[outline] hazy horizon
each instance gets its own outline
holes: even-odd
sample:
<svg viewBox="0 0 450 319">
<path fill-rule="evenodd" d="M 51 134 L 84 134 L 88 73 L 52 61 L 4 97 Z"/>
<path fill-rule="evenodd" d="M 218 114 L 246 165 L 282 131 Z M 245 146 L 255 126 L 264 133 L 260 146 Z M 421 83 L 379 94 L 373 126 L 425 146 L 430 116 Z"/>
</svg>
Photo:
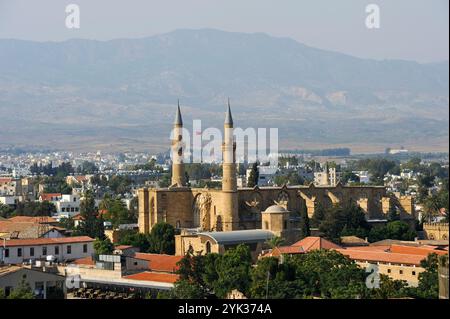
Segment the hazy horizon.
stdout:
<svg viewBox="0 0 450 319">
<path fill-rule="evenodd" d="M 371 1 L 349 0 L 342 2 L 317 1 L 313 2 L 286 0 L 282 4 L 267 0 L 250 0 L 243 3 L 236 0 L 222 1 L 192 0 L 188 2 L 179 0 L 159 1 L 132 0 L 126 3 L 101 0 L 91 1 L 84 0 L 60 1 L 44 0 L 32 3 L 22 0 L 0 0 L 0 38 L 39 41 L 62 41 L 70 39 L 86 39 L 104 41 L 115 39 L 128 39 L 143 38 L 172 32 L 181 29 L 215 29 L 230 32 L 253 33 L 264 33 L 274 37 L 285 37 L 315 48 L 338 52 L 357 57 L 377 60 L 392 59 L 416 61 L 420 63 L 437 63 L 449 60 L 448 23 L 448 1 L 440 0 L 428 1 L 420 0 L 410 1 L 402 0 L 393 2 L 384 0 Z M 79 4 L 81 14 L 81 29 L 66 29 L 64 22 L 66 16 L 65 6 L 71 3 Z M 366 12 L 365 8 L 370 2 L 380 6 L 380 29 L 367 29 L 365 25 Z"/>
</svg>

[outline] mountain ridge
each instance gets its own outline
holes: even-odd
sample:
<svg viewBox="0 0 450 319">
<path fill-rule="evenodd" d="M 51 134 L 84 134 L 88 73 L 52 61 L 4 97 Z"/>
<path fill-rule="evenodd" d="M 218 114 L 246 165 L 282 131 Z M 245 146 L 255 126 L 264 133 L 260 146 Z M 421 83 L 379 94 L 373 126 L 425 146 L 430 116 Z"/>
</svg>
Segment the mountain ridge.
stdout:
<svg viewBox="0 0 450 319">
<path fill-rule="evenodd" d="M 75 146 L 80 143 L 89 148 L 95 142 L 95 132 L 89 141 L 79 135 L 83 127 L 100 131 L 108 124 L 112 138 L 98 134 L 100 140 L 114 148 L 115 133 L 122 132 L 124 139 L 138 139 L 129 146 L 150 148 L 168 134 L 174 103 L 178 97 L 186 107 L 186 117 L 205 119 L 205 125 L 220 125 L 212 119 L 222 116 L 226 98 L 231 95 L 233 111 L 241 117 L 242 126 L 280 127 L 280 141 L 299 148 L 304 143 L 351 145 L 355 142 L 386 146 L 419 143 L 417 147 L 438 143 L 438 150 L 449 148 L 442 145 L 448 138 L 448 61 L 432 63 L 419 63 L 414 61 L 365 59 L 311 47 L 288 38 L 279 38 L 260 33 L 227 32 L 211 29 L 190 30 L 176 30 L 166 34 L 134 39 L 95 40 L 73 39 L 61 42 L 42 42 L 0 39 L 0 111 L 11 121 L 0 135 L 0 145 L 23 144 L 26 139 L 35 146 L 37 136 L 49 136 L 53 127 L 65 124 L 60 136 Z M 16 128 L 21 122 L 30 125 L 28 138 L 20 137 L 20 131 Z M 148 130 L 122 131 L 122 127 L 138 127 L 148 125 Z M 60 147 L 68 143 L 56 142 L 51 143 Z M 248 119 L 258 113 L 256 122 Z M 291 122 L 301 122 L 303 126 L 299 127 Z"/>
</svg>

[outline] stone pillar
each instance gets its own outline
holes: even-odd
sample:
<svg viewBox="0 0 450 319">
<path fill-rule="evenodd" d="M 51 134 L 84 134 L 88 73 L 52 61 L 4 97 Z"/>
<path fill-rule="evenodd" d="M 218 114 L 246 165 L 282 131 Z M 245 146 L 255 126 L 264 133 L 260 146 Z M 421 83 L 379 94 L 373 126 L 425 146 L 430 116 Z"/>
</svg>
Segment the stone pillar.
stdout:
<svg viewBox="0 0 450 319">
<path fill-rule="evenodd" d="M 139 212 L 138 222 L 139 228 L 139 232 L 144 233 L 149 233 L 150 226 L 149 213 L 149 193 L 147 188 L 143 188 L 138 190 Z"/>
</svg>

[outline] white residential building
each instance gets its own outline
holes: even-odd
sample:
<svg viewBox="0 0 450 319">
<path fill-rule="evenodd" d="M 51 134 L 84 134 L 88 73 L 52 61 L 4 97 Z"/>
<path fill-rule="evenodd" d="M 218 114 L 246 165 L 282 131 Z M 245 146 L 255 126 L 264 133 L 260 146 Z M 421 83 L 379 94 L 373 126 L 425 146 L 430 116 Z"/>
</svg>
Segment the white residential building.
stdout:
<svg viewBox="0 0 450 319">
<path fill-rule="evenodd" d="M 366 183 L 364 184 L 370 183 L 371 178 L 371 174 L 367 171 L 353 171 L 352 173 L 359 177 L 360 183 Z"/>
<path fill-rule="evenodd" d="M 55 202 L 58 217 L 72 217 L 80 213 L 80 196 L 76 194 L 75 195 L 71 194 L 67 195 L 68 194 L 63 194 L 60 200 Z"/>
<path fill-rule="evenodd" d="M 58 261 L 69 261 L 81 258 L 89 257 L 94 253 L 93 242 L 95 240 L 87 236 L 80 236 L 76 237 L 54 238 L 20 239 L 12 239 L 8 240 L 4 239 L 3 243 L 0 247 L 0 256 L 3 263 L 8 264 L 21 264 L 25 262 L 36 260 L 46 260 L 48 256 L 52 256 L 52 258 Z"/>
</svg>

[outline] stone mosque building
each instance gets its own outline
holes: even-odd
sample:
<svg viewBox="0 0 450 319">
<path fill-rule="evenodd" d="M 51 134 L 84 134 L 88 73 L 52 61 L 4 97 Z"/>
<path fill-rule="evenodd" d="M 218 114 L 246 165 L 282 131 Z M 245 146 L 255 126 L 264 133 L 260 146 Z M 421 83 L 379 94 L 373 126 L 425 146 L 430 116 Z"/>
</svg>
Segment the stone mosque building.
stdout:
<svg viewBox="0 0 450 319">
<path fill-rule="evenodd" d="M 183 162 L 182 131 L 183 123 L 180 109 L 178 105 L 174 123 L 174 131 L 171 150 L 172 154 L 172 175 L 171 186 L 167 188 L 143 188 L 138 190 L 139 208 L 139 230 L 143 233 L 149 233 L 153 225 L 159 222 L 166 222 L 181 230 L 181 235 L 176 237 L 177 254 L 183 254 L 189 249 L 206 252 L 219 252 L 243 242 L 253 246 L 258 251 L 262 243 L 273 236 L 282 236 L 288 243 L 298 240 L 299 212 L 306 208 L 309 217 L 313 216 L 315 208 L 319 204 L 326 208 L 338 203 L 354 202 L 364 210 L 368 221 L 381 222 L 393 205 L 399 209 L 401 218 L 407 220 L 414 220 L 414 205 L 410 196 L 396 197 L 388 194 L 384 186 L 345 186 L 338 183 L 333 186 L 316 186 L 312 183 L 308 186 L 301 185 L 295 186 L 238 188 L 235 152 L 236 146 L 233 135 L 233 119 L 229 103 L 224 124 L 224 138 L 222 146 L 223 158 L 222 189 L 195 188 L 187 187 Z"/>
</svg>

